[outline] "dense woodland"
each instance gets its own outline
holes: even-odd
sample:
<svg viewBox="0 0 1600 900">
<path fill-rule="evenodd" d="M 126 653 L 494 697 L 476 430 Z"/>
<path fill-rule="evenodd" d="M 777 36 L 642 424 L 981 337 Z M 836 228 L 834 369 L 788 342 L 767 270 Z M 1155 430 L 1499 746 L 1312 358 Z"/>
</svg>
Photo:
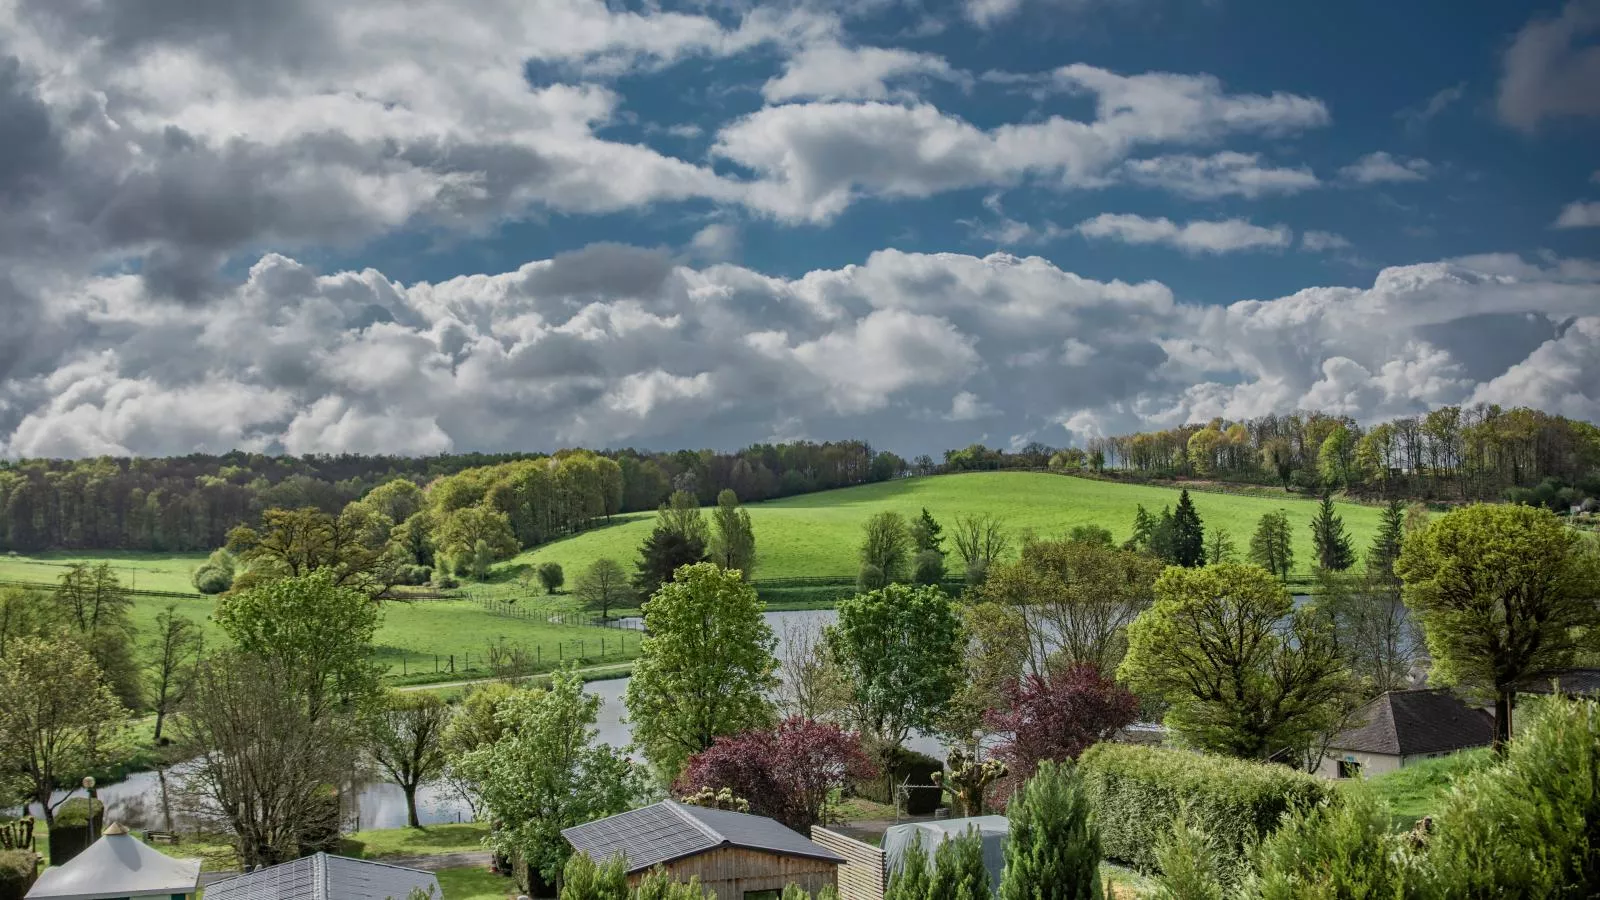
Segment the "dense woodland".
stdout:
<svg viewBox="0 0 1600 900">
<path fill-rule="evenodd" d="M 288 457 L 239 452 L 154 459 L 0 460 L 0 551 L 87 550 L 191 551 L 222 547 L 233 527 L 257 521 L 265 510 L 311 507 L 335 514 L 379 484 L 401 478 L 425 487 L 449 480 L 477 501 L 492 493 L 491 502 L 508 515 L 523 545 L 541 542 L 616 513 L 654 509 L 675 490 L 686 490 L 709 506 L 723 489 L 733 489 L 742 500 L 755 501 L 886 480 L 906 471 L 905 461 L 858 441 L 754 445 L 738 452 L 563 451 L 550 456 L 530 454 L 459 454 L 417 458 L 351 455 Z"/>
<path fill-rule="evenodd" d="M 1530 408 L 1453 407 L 1364 427 L 1351 418 L 1311 412 L 1207 423 L 1089 440 L 1085 447 L 1060 449 L 1035 442 L 1011 452 L 975 445 L 909 461 L 859 441 L 754 445 L 736 452 L 564 451 L 551 454 L 459 454 L 417 458 L 355 455 L 288 457 L 239 452 L 155 459 L 0 460 L 0 551 L 85 550 L 193 551 L 217 548 L 236 525 L 257 521 L 267 509 L 313 507 L 335 514 L 379 484 L 402 478 L 428 490 L 449 483 L 471 498 L 430 500 L 436 508 L 483 502 L 507 515 L 522 547 L 581 529 L 612 514 L 655 509 L 675 490 L 685 490 L 707 506 L 726 488 L 748 503 L 880 481 L 908 474 L 1020 468 L 1087 472 L 1140 479 L 1191 478 L 1274 485 L 1308 493 L 1346 492 L 1357 497 L 1454 501 L 1514 499 L 1562 512 L 1600 497 L 1600 427 Z"/>
</svg>

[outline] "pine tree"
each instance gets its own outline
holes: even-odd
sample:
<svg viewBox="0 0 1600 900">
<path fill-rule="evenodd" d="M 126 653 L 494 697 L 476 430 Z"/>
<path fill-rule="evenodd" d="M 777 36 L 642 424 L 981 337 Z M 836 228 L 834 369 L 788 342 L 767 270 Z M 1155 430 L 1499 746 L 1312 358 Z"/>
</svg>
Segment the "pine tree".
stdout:
<svg viewBox="0 0 1600 900">
<path fill-rule="evenodd" d="M 1393 583 L 1398 580 L 1393 570 L 1394 563 L 1400 555 L 1404 537 L 1405 504 L 1398 500 L 1392 500 L 1381 513 L 1380 527 L 1367 556 L 1367 569 L 1370 576 Z"/>
<path fill-rule="evenodd" d="M 1004 850 L 1005 865 L 999 900 L 1101 900 L 1104 894 L 1099 878 L 1101 846 L 1098 828 L 1092 817 L 1089 801 L 1075 767 L 1046 761 L 1013 799 L 1009 808 L 1010 831 Z"/>
<path fill-rule="evenodd" d="M 1124 545 L 1124 549 L 1138 550 L 1147 548 L 1150 544 L 1155 523 L 1141 503 L 1136 508 L 1136 513 L 1131 537 Z"/>
<path fill-rule="evenodd" d="M 1293 563 L 1293 554 L 1289 523 L 1286 513 L 1281 511 L 1264 514 L 1259 521 L 1258 528 L 1250 540 L 1249 561 L 1286 580 Z"/>
<path fill-rule="evenodd" d="M 926 900 L 992 900 L 991 880 L 983 859 L 982 839 L 974 827 L 962 836 L 949 839 L 940 845 L 935 854 L 933 876 Z"/>
<path fill-rule="evenodd" d="M 1355 558 L 1348 533 L 1340 517 L 1336 513 L 1330 496 L 1324 496 L 1320 503 L 1318 513 L 1310 524 L 1319 567 L 1327 571 L 1344 571 L 1353 565 Z"/>
<path fill-rule="evenodd" d="M 884 900 L 927 900 L 931 881 L 927 855 L 921 845 L 922 838 L 917 834 L 903 856 L 901 869 L 892 875 Z"/>
<path fill-rule="evenodd" d="M 1186 489 L 1181 492 L 1178 503 L 1173 515 L 1173 562 L 1184 567 L 1196 567 L 1204 564 L 1205 558 L 1204 535 L 1203 523 L 1196 510 Z"/>
<path fill-rule="evenodd" d="M 1151 529 L 1148 547 L 1150 553 L 1159 559 L 1169 564 L 1177 564 L 1177 553 L 1176 544 L 1177 538 L 1175 518 L 1170 507 L 1164 507 L 1160 515 Z"/>
<path fill-rule="evenodd" d="M 911 525 L 911 538 L 918 552 L 934 551 L 942 556 L 945 552 L 943 544 L 942 527 L 932 516 L 925 506 L 921 511 L 920 515 Z"/>
</svg>

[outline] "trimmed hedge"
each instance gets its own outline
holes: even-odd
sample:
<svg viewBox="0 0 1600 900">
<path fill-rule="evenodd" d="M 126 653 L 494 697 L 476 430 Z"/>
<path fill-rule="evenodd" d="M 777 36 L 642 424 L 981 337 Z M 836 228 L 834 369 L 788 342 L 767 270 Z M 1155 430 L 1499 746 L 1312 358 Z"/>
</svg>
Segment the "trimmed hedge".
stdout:
<svg viewBox="0 0 1600 900">
<path fill-rule="evenodd" d="M 65 801 L 56 812 L 49 836 L 50 864 L 54 866 L 65 865 L 94 842 L 95 824 L 103 828 L 104 804 L 98 799 L 94 801 L 93 812 L 96 822 L 91 826 L 91 808 L 89 799 L 76 797 Z"/>
<path fill-rule="evenodd" d="M 1104 857 L 1147 871 L 1158 871 L 1156 847 L 1172 833 L 1174 821 L 1181 809 L 1189 809 L 1188 820 L 1209 832 L 1227 864 L 1242 861 L 1255 843 L 1278 827 L 1282 814 L 1293 806 L 1316 803 L 1330 792 L 1326 784 L 1318 778 L 1280 765 L 1201 755 L 1186 751 L 1106 742 L 1091 747 L 1079 760 L 1086 790 L 1099 822 Z"/>
<path fill-rule="evenodd" d="M 943 772 L 944 764 L 934 757 L 904 748 L 897 748 L 889 753 L 887 759 L 873 753 L 873 761 L 883 772 L 877 777 L 856 782 L 851 786 L 855 795 L 883 804 L 896 804 L 894 790 L 904 783 L 916 788 L 910 791 L 905 803 L 905 812 L 909 815 L 932 815 L 943 803 L 943 793 L 934 787 L 933 773 Z"/>
<path fill-rule="evenodd" d="M 32 851 L 18 850 L 0 851 L 0 900 L 23 900 L 36 878 L 38 857 Z"/>
</svg>

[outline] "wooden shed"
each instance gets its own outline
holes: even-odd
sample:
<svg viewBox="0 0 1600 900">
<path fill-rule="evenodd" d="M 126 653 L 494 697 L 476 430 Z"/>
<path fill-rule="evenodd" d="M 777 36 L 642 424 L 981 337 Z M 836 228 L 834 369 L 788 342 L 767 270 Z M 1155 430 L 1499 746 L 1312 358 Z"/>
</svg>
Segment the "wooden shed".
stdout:
<svg viewBox="0 0 1600 900">
<path fill-rule="evenodd" d="M 650 870 L 660 867 L 681 882 L 698 876 L 702 886 L 722 900 L 775 900 L 786 886 L 794 883 L 814 894 L 825 886 L 837 886 L 837 870 L 845 858 L 771 819 L 742 813 L 691 806 L 668 800 L 562 831 L 574 849 L 600 862 L 620 855 L 625 861 L 630 885 L 636 885 Z"/>
</svg>

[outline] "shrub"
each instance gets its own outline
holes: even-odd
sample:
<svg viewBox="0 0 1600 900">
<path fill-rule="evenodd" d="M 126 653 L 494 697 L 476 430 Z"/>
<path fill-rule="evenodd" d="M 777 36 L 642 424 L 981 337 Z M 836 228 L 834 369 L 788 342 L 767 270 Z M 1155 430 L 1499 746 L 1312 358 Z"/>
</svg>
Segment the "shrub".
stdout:
<svg viewBox="0 0 1600 900">
<path fill-rule="evenodd" d="M 396 572 L 396 584 L 408 586 L 417 586 L 429 584 L 434 572 L 431 567 L 420 565 L 409 564 L 400 566 Z"/>
<path fill-rule="evenodd" d="M 1001 900 L 1100 900 L 1103 894 L 1098 875 L 1101 855 L 1099 832 L 1082 785 L 1081 776 L 1073 766 L 1044 761 L 1013 799 L 1009 807 L 1009 834 L 1004 849 L 1005 867 L 1000 894 Z"/>
<path fill-rule="evenodd" d="M 63 803 L 56 812 L 52 828 L 63 828 L 83 827 L 89 824 L 91 816 L 91 801 L 86 798 L 70 798 Z M 97 799 L 93 801 L 93 815 L 98 817 L 104 814 L 104 804 Z"/>
<path fill-rule="evenodd" d="M 217 566 L 206 564 L 195 570 L 192 581 L 196 590 L 203 594 L 212 595 L 223 593 L 232 587 L 234 573 Z"/>
<path fill-rule="evenodd" d="M 560 564 L 553 562 L 540 563 L 536 570 L 537 577 L 547 594 L 554 594 L 564 583 L 564 573 Z"/>
<path fill-rule="evenodd" d="M 564 868 L 559 900 L 628 900 L 629 894 L 625 863 L 622 857 L 616 856 L 599 866 L 585 853 L 579 852 L 570 857 Z"/>
<path fill-rule="evenodd" d="M 1245 858 L 1247 851 L 1277 827 L 1284 812 L 1297 804 L 1309 806 L 1322 800 L 1329 788 L 1319 779 L 1283 766 L 1201 755 L 1183 751 L 1104 742 L 1089 749 L 1079 760 L 1085 786 L 1100 825 L 1104 856 L 1149 871 L 1160 868 L 1155 848 L 1171 833 L 1179 811 L 1186 808 L 1192 821 L 1204 823 L 1216 842 L 1223 863 L 1233 867 Z"/>
<path fill-rule="evenodd" d="M 1575 898 L 1600 896 L 1600 835 L 1594 825 L 1600 821 L 1600 702 L 1556 698 L 1538 704 L 1521 734 L 1510 743 L 1506 758 L 1501 763 L 1463 777 L 1451 793 L 1435 821 L 1435 831 L 1427 849 L 1425 866 L 1437 897 L 1526 897 Z"/>
<path fill-rule="evenodd" d="M 23 900 L 36 878 L 38 857 L 32 851 L 20 850 L 0 851 L 0 900 Z"/>
<path fill-rule="evenodd" d="M 982 840 L 974 827 L 963 835 L 945 840 L 935 851 L 933 873 L 926 900 L 991 900 L 991 879 L 984 862 Z"/>
<path fill-rule="evenodd" d="M 1202 829 L 1192 824 L 1184 812 L 1174 820 L 1172 832 L 1157 845 L 1156 852 L 1157 863 L 1160 870 L 1153 893 L 1154 900 L 1225 900 L 1224 869 L 1211 836 Z"/>
<path fill-rule="evenodd" d="M 944 556 L 936 550 L 925 550 L 918 553 L 913 560 L 913 582 L 922 585 L 938 585 L 943 582 L 946 574 Z"/>
<path fill-rule="evenodd" d="M 1328 900 L 1363 900 L 1367 898 L 1395 898 L 1416 896 L 1408 887 L 1412 871 L 1401 848 L 1401 836 L 1390 833 L 1390 811 L 1368 787 L 1358 783 L 1310 808 L 1296 810 L 1284 817 L 1281 827 L 1264 840 L 1255 856 L 1256 873 L 1248 892 L 1265 900 L 1295 900 L 1299 898 L 1324 898 Z"/>
<path fill-rule="evenodd" d="M 887 582 L 883 570 L 875 565 L 863 564 L 858 572 L 857 583 L 857 589 L 861 594 L 882 588 Z"/>
</svg>

